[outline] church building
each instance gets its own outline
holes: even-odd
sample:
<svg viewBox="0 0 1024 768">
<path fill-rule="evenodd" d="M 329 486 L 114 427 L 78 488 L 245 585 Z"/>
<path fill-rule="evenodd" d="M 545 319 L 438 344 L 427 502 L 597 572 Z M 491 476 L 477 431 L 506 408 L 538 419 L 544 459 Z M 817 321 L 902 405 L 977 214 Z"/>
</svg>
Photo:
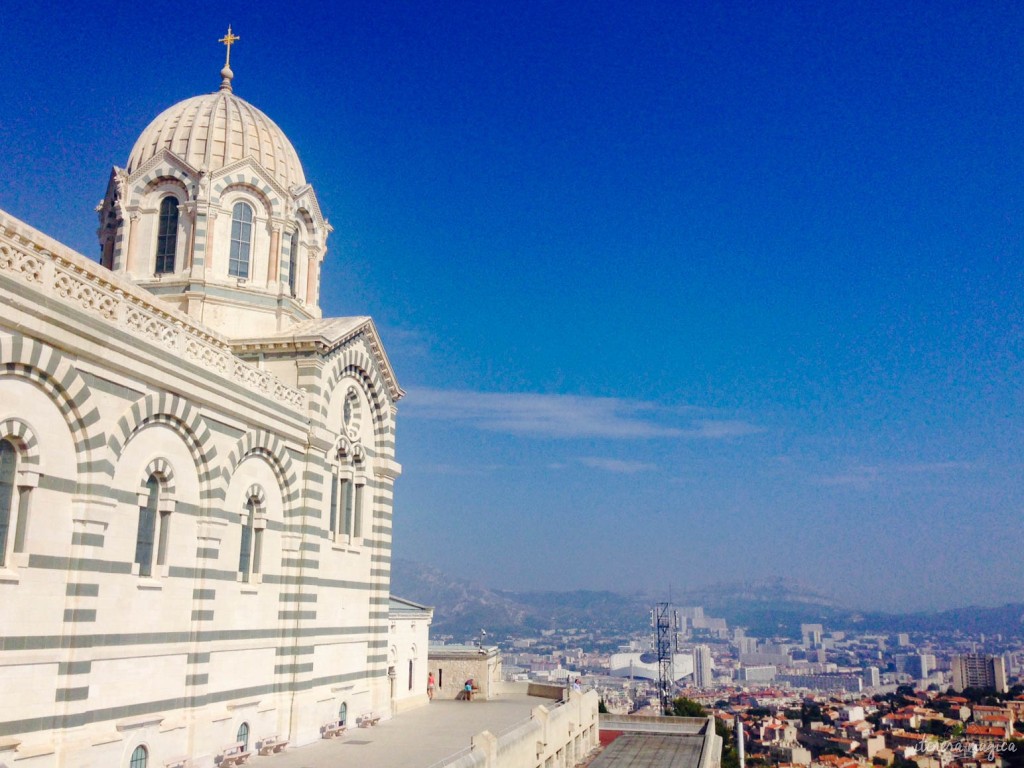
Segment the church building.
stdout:
<svg viewBox="0 0 1024 768">
<path fill-rule="evenodd" d="M 390 594 L 393 484 L 402 470 L 395 457 L 396 404 L 403 395 L 372 319 L 365 317 L 322 318 L 319 289 L 331 230 L 291 142 L 271 119 L 234 93 L 229 31 L 219 90 L 176 103 L 153 120 L 132 147 L 124 167 L 114 167 L 99 211 L 99 264 L 0 210 L 0 566 L 0 765 L 9 768 L 215 766 L 233 749 L 252 752 L 268 741 L 301 745 L 364 717 L 377 719 L 426 701 L 428 611 L 403 602 L 397 615 Z"/>
</svg>

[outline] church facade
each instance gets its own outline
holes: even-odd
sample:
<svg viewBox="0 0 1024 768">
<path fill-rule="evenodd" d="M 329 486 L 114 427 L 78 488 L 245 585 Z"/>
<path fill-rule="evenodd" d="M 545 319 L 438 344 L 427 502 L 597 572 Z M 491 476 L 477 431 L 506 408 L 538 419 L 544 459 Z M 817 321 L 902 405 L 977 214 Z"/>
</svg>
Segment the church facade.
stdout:
<svg viewBox="0 0 1024 768">
<path fill-rule="evenodd" d="M 27 768 L 66 766 L 213 766 L 236 745 L 250 752 L 268 738 L 300 745 L 321 737 L 325 728 L 391 714 L 400 688 L 403 709 L 425 699 L 426 637 L 388 638 L 393 485 L 401 469 L 395 458 L 396 403 L 403 395 L 370 317 L 322 318 L 319 304 L 320 274 L 330 229 L 290 141 L 266 115 L 234 94 L 228 62 L 218 91 L 179 102 L 156 118 L 139 138 L 124 168 L 114 168 L 99 213 L 100 264 L 90 260 L 0 210 L 0 540 L 0 766 Z"/>
</svg>

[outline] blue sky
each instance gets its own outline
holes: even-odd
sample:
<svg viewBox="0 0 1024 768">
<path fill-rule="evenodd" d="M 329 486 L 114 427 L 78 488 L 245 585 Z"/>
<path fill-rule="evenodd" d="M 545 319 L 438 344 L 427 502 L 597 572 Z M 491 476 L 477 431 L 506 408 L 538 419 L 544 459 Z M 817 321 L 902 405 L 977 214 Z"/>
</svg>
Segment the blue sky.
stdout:
<svg viewBox="0 0 1024 768">
<path fill-rule="evenodd" d="M 168 2 L 6 6 L 0 60 L 0 206 L 90 256 L 96 256 L 94 211 L 112 164 L 123 164 L 138 134 L 164 107 L 218 86 L 227 23 L 242 39 L 232 52 L 235 92 L 269 114 L 290 136 L 332 224 L 323 300 L 325 315 L 373 314 L 407 396 L 400 404 L 395 553 L 495 587 L 653 589 L 788 576 L 858 608 L 906 609 L 1007 602 L 1024 595 L 1024 360 L 1024 194 L 1024 7 L 1017 3 L 963 3 L 391 2 L 338 4 L 223 2 L 189 9 Z"/>
</svg>

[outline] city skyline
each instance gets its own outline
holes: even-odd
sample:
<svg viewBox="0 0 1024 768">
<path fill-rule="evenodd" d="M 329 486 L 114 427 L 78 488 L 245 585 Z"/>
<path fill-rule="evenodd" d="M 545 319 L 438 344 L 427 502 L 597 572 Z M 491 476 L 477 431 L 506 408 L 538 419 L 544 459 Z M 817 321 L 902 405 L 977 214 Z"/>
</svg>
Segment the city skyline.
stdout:
<svg viewBox="0 0 1024 768">
<path fill-rule="evenodd" d="M 395 553 L 498 588 L 530 589 L 550 584 L 553 569 L 566 588 L 651 589 L 790 576 L 855 607 L 901 610 L 1009 602 L 1024 589 L 1021 558 L 1024 312 L 1022 286 L 1022 8 L 996 3 L 968 8 L 932 4 L 683 8 L 671 3 L 603 3 L 590 12 L 535 1 L 518 6 L 351 4 L 326 20 L 317 6 L 299 2 L 287 11 L 237 2 L 149 21 L 161 6 L 107 13 L 73 2 L 62 15 L 59 42 L 32 7 L 7 8 L 0 66 L 19 74 L 0 95 L 0 207 L 95 259 L 95 212 L 112 164 L 124 165 L 136 135 L 169 104 L 217 88 L 227 23 L 241 39 L 232 52 L 235 90 L 285 129 L 334 229 L 324 270 L 324 315 L 373 315 L 407 397 L 399 402 Z M 140 42 L 138 28 L 161 33 Z"/>
</svg>

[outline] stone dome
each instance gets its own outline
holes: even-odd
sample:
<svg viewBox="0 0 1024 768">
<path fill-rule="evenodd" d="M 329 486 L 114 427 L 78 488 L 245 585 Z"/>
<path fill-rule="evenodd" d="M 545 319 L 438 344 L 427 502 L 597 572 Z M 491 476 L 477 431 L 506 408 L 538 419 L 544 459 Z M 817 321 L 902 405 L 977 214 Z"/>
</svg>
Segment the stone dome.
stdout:
<svg viewBox="0 0 1024 768">
<path fill-rule="evenodd" d="M 126 169 L 130 174 L 163 149 L 167 149 L 197 169 L 205 169 L 209 172 L 218 170 L 233 162 L 250 156 L 287 190 L 306 183 L 301 164 L 293 146 L 280 128 L 260 110 L 233 94 L 229 87 L 222 87 L 219 91 L 187 99 L 176 104 L 157 116 L 142 133 L 130 153 Z"/>
</svg>

